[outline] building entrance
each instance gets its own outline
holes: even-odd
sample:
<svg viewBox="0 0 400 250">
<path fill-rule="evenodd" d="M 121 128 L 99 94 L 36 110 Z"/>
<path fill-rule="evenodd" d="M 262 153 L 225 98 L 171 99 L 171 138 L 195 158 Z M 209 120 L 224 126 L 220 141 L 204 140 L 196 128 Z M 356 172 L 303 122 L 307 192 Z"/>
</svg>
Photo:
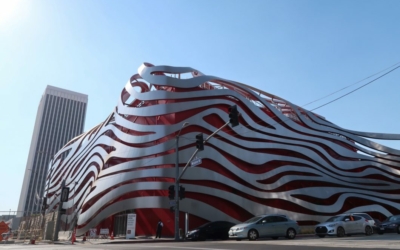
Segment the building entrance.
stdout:
<svg viewBox="0 0 400 250">
<path fill-rule="evenodd" d="M 119 237 L 121 237 L 126 236 L 127 222 L 127 214 L 134 213 L 135 213 L 134 209 L 130 210 L 127 210 L 118 214 L 115 215 L 114 220 L 114 236 Z"/>
</svg>

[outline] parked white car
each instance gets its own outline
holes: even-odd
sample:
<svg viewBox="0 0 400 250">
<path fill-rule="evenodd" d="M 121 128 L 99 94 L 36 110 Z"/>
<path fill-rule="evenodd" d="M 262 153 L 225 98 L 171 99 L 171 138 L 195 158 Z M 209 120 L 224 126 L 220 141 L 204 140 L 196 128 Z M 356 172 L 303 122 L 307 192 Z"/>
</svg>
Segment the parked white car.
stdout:
<svg viewBox="0 0 400 250">
<path fill-rule="evenodd" d="M 368 220 L 363 217 L 359 215 L 347 214 L 343 214 L 332 217 L 325 222 L 319 224 L 315 226 L 315 234 L 322 238 L 327 235 L 332 236 L 342 237 L 346 235 L 359 234 L 364 234 L 369 235 L 373 234 L 373 229 Z"/>
</svg>

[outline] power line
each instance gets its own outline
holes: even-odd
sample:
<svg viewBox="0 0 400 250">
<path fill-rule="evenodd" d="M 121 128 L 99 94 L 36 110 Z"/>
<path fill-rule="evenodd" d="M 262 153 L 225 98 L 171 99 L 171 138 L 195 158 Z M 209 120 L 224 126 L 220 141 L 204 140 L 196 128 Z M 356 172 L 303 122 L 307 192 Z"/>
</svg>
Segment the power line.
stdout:
<svg viewBox="0 0 400 250">
<path fill-rule="evenodd" d="M 342 98 L 364 87 L 368 85 L 385 76 L 397 69 L 400 68 L 400 66 L 398 66 L 393 69 L 380 76 L 365 84 L 343 95 L 331 101 L 317 107 L 309 111 L 313 111 L 320 108 L 325 106 Z"/>
<path fill-rule="evenodd" d="M 336 101 L 362 88 L 366 86 L 387 75 L 397 69 L 400 68 L 400 65 L 391 70 L 367 83 L 341 96 L 331 101 L 317 107 L 309 111 L 313 111 L 327 105 Z M 315 100 L 306 104 L 300 107 L 303 107 L 332 95 L 356 84 L 370 78 L 399 64 L 400 64 L 400 62 L 397 63 L 387 68 L 365 78 L 357 82 L 343 88 L 323 97 Z M 157 158 L 155 157 L 151 157 L 153 158 L 146 160 L 144 165 L 146 165 L 155 159 Z M 191 141 L 195 141 L 195 139 L 193 139 L 183 136 L 181 136 L 181 137 Z M 289 117 L 286 117 L 280 121 L 284 122 L 289 119 L 292 119 Z M 166 152 L 172 149 L 175 145 L 173 145 L 168 149 L 163 152 Z M 265 121 L 261 120 L 258 120 L 260 121 L 255 121 L 256 124 L 258 124 Z M 250 125 L 242 125 L 240 126 L 254 128 Z M 220 138 L 224 138 L 222 136 L 216 135 L 215 136 L 216 139 Z M 242 135 L 246 133 L 255 132 L 252 130 L 240 134 Z M 277 124 L 281 122 L 276 122 L 272 124 L 269 124 L 272 126 Z M 237 136 L 233 135 L 231 135 L 235 137 Z M 273 118 L 275 117 L 270 117 Z"/>
<path fill-rule="evenodd" d="M 347 86 L 343 88 L 329 94 L 320 98 L 305 104 L 300 107 L 304 107 L 308 105 L 323 99 L 337 93 L 341 91 L 357 84 L 372 77 L 385 71 L 396 66 L 396 65 L 400 64 L 400 62 L 398 62 L 386 68 L 365 78 Z"/>
<path fill-rule="evenodd" d="M 344 97 L 368 85 L 383 77 L 397 69 L 400 68 L 400 65 L 396 67 L 385 73 L 365 84 L 341 96 L 331 101 L 317 107 L 308 111 L 313 111 L 327 105 Z M 387 68 L 365 78 L 350 85 L 323 97 L 308 103 L 302 106 L 302 107 L 320 100 L 341 91 L 358 83 L 370 78 L 395 66 L 399 64 L 400 64 L 400 62 L 398 62 Z M 256 129 L 258 129 L 251 126 L 253 125 L 245 125 L 239 124 L 243 127 L 247 127 Z M 284 122 L 292 118 L 285 116 L 285 118 L 280 120 Z M 249 130 L 249 131 L 241 133 L 240 135 L 246 134 L 247 133 L 254 132 L 253 130 Z M 265 121 L 262 120 L 258 120 L 260 121 L 253 121 L 257 124 L 258 124 Z M 273 126 L 277 124 L 281 123 L 279 122 L 275 122 L 269 125 Z M 215 138 L 223 138 L 222 136 L 216 135 L 215 134 Z M 188 137 L 180 136 L 186 139 L 196 141 L 193 139 L 189 139 Z M 237 137 L 236 135 L 232 135 L 230 136 Z M 270 118 L 273 118 L 278 116 L 274 116 Z"/>
</svg>

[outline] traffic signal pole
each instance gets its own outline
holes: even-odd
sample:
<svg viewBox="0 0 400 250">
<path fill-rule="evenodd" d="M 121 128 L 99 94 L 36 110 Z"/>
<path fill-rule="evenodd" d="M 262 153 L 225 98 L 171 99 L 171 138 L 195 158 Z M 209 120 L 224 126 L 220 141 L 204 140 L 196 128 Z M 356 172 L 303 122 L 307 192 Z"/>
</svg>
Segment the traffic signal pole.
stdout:
<svg viewBox="0 0 400 250">
<path fill-rule="evenodd" d="M 186 121 L 182 126 L 178 133 L 176 137 L 175 153 L 176 157 L 175 162 L 175 195 L 174 199 L 175 203 L 175 229 L 174 227 L 175 235 L 175 241 L 179 241 L 180 240 L 179 233 L 179 178 L 178 180 L 179 172 L 179 137 L 182 130 L 185 127 L 190 124 Z"/>
<path fill-rule="evenodd" d="M 175 177 L 176 175 L 175 182 L 175 212 L 175 241 L 179 241 L 180 240 L 179 233 L 179 179 L 177 178 L 179 175 L 179 134 L 176 138 L 176 152 L 175 171 L 176 169 Z"/>
<path fill-rule="evenodd" d="M 182 127 L 179 131 L 176 137 L 176 146 L 175 153 L 176 151 L 175 171 L 176 169 L 175 176 L 175 215 L 175 241 L 180 241 L 179 232 L 179 182 L 181 178 L 185 172 L 188 166 L 193 159 L 199 151 L 204 149 L 204 144 L 211 138 L 221 130 L 231 123 L 232 128 L 233 127 L 238 125 L 238 119 L 240 115 L 237 110 L 237 106 L 235 104 L 229 108 L 229 121 L 222 126 L 210 135 L 201 143 L 196 142 L 199 145 L 196 145 L 197 148 L 188 161 L 185 166 L 181 174 L 179 174 L 179 136 L 182 128 L 189 124 L 185 122 Z M 201 133 L 195 137 L 198 140 L 203 137 Z"/>
<path fill-rule="evenodd" d="M 179 181 L 185 172 L 190 163 L 197 154 L 199 150 L 200 149 L 196 149 L 195 151 L 190 158 L 186 164 L 182 172 L 177 179 L 178 184 L 179 182 Z M 221 130 L 228 125 L 229 125 L 230 121 L 229 121 L 226 123 L 210 135 L 204 140 L 204 144 L 211 138 Z"/>
</svg>

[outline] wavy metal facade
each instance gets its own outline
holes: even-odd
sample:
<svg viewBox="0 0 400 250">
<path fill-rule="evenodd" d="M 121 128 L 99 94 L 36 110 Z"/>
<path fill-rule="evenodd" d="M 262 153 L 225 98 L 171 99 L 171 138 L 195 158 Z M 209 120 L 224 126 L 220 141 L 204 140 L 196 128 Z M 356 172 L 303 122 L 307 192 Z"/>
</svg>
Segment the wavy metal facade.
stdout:
<svg viewBox="0 0 400 250">
<path fill-rule="evenodd" d="M 160 218 L 167 222 L 167 231 L 173 234 L 173 214 L 169 212 L 168 186 L 174 182 L 175 172 L 175 137 L 185 121 L 191 124 L 181 130 L 179 150 L 179 164 L 182 169 L 195 149 L 195 135 L 201 132 L 208 136 L 227 121 L 229 106 L 236 104 L 240 113 L 240 125 L 234 128 L 226 127 L 208 142 L 198 156 L 203 159 L 201 165 L 188 169 L 180 182 L 186 189 L 186 198 L 180 202 L 180 211 L 190 213 L 192 225 L 215 220 L 243 221 L 254 215 L 269 213 L 287 214 L 301 224 L 314 224 L 336 214 L 349 211 L 369 212 L 379 217 L 400 213 L 400 180 L 400 151 L 366 139 L 400 140 L 400 135 L 358 132 L 342 128 L 315 114 L 276 96 L 241 83 L 204 74 L 194 69 L 186 67 L 154 66 L 145 62 L 130 79 L 122 91 L 114 110 L 106 120 L 89 131 L 73 139 L 54 156 L 47 179 L 49 211 L 57 208 L 61 182 L 64 178 L 71 191 L 69 201 L 63 205 L 67 210 L 68 218 L 62 217 L 63 222 L 77 220 L 77 233 L 81 234 L 109 219 L 115 214 L 133 208 L 138 215 L 137 234 L 146 234 L 154 232 L 156 220 Z"/>
</svg>

